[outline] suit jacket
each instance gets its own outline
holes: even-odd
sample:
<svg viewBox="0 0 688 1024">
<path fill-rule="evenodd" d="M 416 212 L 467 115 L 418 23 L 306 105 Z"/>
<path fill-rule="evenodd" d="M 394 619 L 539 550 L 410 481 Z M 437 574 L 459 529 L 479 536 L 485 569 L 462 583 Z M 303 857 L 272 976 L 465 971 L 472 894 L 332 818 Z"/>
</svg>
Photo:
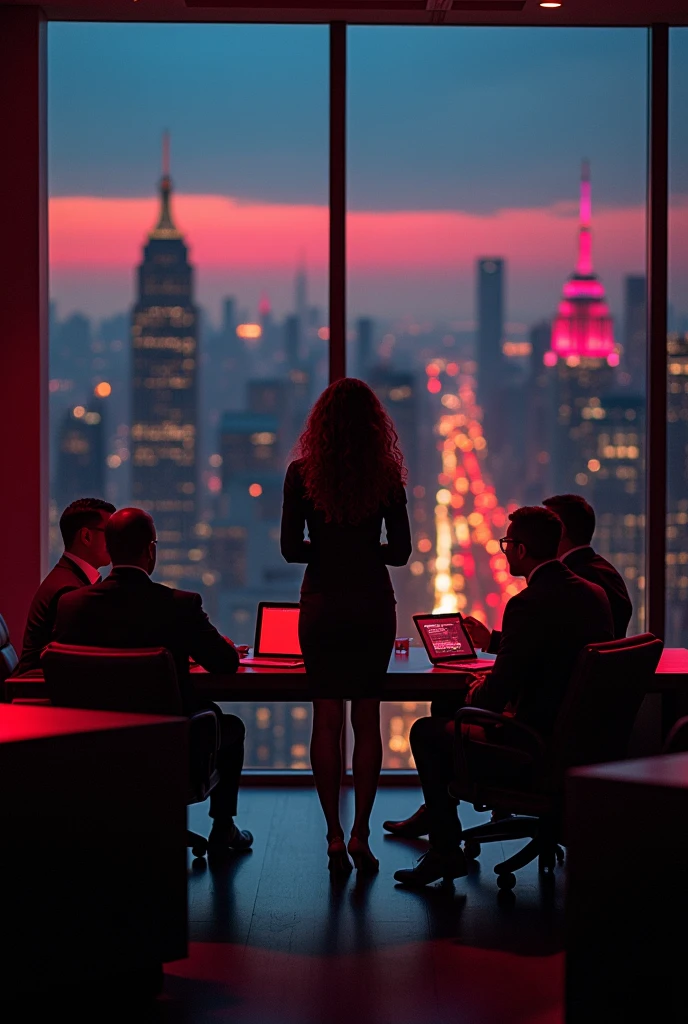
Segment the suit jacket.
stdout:
<svg viewBox="0 0 688 1024">
<path fill-rule="evenodd" d="M 59 605 L 53 638 L 60 643 L 120 648 L 163 647 L 169 650 L 175 662 L 184 710 L 188 715 L 199 707 L 189 674 L 189 656 L 210 672 L 235 673 L 239 665 L 239 657 L 233 645 L 216 630 L 203 609 L 200 595 L 170 588 L 153 582 L 144 571 L 130 567 L 116 567 L 102 582 L 63 597 Z"/>
<path fill-rule="evenodd" d="M 469 704 L 501 713 L 509 703 L 514 709 L 515 717 L 546 735 L 551 732 L 579 653 L 588 644 L 613 640 L 613 623 L 609 602 L 602 588 L 579 577 L 560 561 L 551 561 L 537 570 L 526 589 L 510 599 L 505 608 L 496 661 L 490 675 L 469 694 Z"/>
<path fill-rule="evenodd" d="M 611 608 L 614 627 L 614 639 L 625 638 L 632 613 L 632 604 L 623 578 L 612 564 L 592 549 L 591 545 L 575 551 L 569 556 L 564 556 L 563 563 L 577 575 L 586 580 L 602 587 L 607 595 Z"/>
<path fill-rule="evenodd" d="M 89 585 L 89 580 L 85 574 L 69 557 L 62 555 L 58 562 L 43 580 L 32 601 L 27 619 L 21 656 L 14 675 L 20 675 L 40 670 L 40 656 L 43 649 L 51 641 L 59 600 L 67 593 Z"/>
</svg>

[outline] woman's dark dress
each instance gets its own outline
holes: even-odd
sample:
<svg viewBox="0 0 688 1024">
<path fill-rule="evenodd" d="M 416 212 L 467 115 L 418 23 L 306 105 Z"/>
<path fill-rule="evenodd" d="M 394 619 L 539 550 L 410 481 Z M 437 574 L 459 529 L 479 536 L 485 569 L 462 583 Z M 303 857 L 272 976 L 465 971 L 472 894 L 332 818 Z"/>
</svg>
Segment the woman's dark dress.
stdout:
<svg viewBox="0 0 688 1024">
<path fill-rule="evenodd" d="M 329 680 L 346 680 L 356 690 L 370 691 L 386 673 L 396 634 L 396 602 L 387 566 L 405 566 L 412 551 L 405 490 L 401 485 L 393 500 L 356 526 L 327 522 L 324 512 L 315 509 L 313 502 L 306 496 L 298 462 L 291 462 L 285 478 L 281 531 L 281 551 L 287 562 L 307 564 L 301 589 L 299 635 L 307 672 L 325 683 Z M 384 520 L 388 542 L 381 545 L 381 531 Z M 304 541 L 304 529 L 307 524 L 310 541 Z"/>
</svg>

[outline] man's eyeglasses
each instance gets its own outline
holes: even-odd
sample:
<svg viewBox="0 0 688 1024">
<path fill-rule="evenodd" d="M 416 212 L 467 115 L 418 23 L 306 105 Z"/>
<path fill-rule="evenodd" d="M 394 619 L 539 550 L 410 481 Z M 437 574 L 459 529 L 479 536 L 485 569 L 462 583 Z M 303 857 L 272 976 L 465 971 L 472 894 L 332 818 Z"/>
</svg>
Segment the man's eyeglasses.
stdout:
<svg viewBox="0 0 688 1024">
<path fill-rule="evenodd" d="M 505 554 L 507 553 L 506 545 L 510 543 L 518 543 L 518 541 L 513 537 L 506 536 L 499 539 L 500 550 Z"/>
</svg>

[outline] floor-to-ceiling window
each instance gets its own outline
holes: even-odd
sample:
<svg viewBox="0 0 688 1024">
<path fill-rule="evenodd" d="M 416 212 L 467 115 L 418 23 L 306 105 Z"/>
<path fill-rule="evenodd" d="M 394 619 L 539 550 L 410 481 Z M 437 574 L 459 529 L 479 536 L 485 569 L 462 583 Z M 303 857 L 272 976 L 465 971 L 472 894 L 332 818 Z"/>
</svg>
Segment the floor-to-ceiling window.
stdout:
<svg viewBox="0 0 688 1024">
<path fill-rule="evenodd" d="M 497 540 L 505 533 L 509 509 L 559 493 L 580 492 L 597 510 L 596 547 L 622 571 L 634 603 L 633 632 L 644 627 L 645 229 L 647 31 L 643 30 L 351 27 L 348 34 L 348 367 L 376 390 L 396 422 L 409 471 L 408 496 L 415 548 L 408 567 L 394 571 L 400 633 L 413 635 L 413 612 L 456 609 L 498 626 L 506 600 L 524 584 L 510 577 Z M 383 716 L 386 767 L 410 767 L 408 728 L 425 704 L 386 705 Z"/>
<path fill-rule="evenodd" d="M 283 473 L 309 405 L 328 381 L 328 31 L 325 26 L 57 24 L 49 26 L 50 350 L 51 554 L 61 550 L 57 525 L 61 508 L 80 496 L 106 497 L 119 507 L 135 504 L 153 512 L 159 538 L 156 580 L 199 592 L 219 629 L 238 643 L 252 644 L 258 600 L 297 600 L 302 568 L 282 562 L 278 541 Z M 247 728 L 247 766 L 272 768 L 308 768 L 309 705 L 265 704 L 240 707 Z"/>
<path fill-rule="evenodd" d="M 498 626 L 505 602 L 523 583 L 510 577 L 498 545 L 511 507 L 559 492 L 581 492 L 597 509 L 596 545 L 623 573 L 635 604 L 632 631 L 644 627 L 645 257 L 646 31 L 642 29 L 348 28 L 347 371 L 370 382 L 392 413 L 407 457 L 414 552 L 407 568 L 395 571 L 400 634 L 413 635 L 412 612 L 456 608 Z M 324 26 L 101 26 L 74 23 L 49 26 L 51 321 L 51 545 L 58 552 L 58 511 L 74 497 L 91 493 L 152 508 L 161 534 L 159 580 L 201 591 L 212 618 L 234 640 L 251 643 L 258 600 L 297 598 L 301 569 L 281 562 L 277 542 L 282 475 L 305 412 L 327 381 L 328 29 Z M 684 140 L 685 32 L 672 30 L 671 232 L 669 374 L 668 643 L 680 643 L 688 575 L 683 574 L 686 504 L 678 369 L 683 341 Z M 247 765 L 267 768 L 308 767 L 309 706 L 276 704 L 241 707 L 249 728 Z M 385 767 L 411 767 L 407 730 L 426 705 L 412 702 L 384 709 Z"/>
<path fill-rule="evenodd" d="M 667 359 L 668 380 L 667 469 L 668 473 L 667 506 L 666 643 L 671 646 L 685 646 L 688 641 L 688 125 L 686 121 L 686 105 L 688 101 L 688 28 L 675 28 L 670 31 L 669 68 L 669 279 Z"/>
</svg>

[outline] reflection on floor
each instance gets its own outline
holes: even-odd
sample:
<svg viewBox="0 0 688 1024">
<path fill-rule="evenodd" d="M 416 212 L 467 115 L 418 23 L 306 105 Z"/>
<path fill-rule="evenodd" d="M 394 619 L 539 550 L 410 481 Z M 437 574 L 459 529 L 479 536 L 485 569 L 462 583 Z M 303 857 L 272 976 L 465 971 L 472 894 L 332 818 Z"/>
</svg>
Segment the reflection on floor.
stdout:
<svg viewBox="0 0 688 1024">
<path fill-rule="evenodd" d="M 393 870 L 413 863 L 426 844 L 382 837 L 381 821 L 411 812 L 420 802 L 417 789 L 382 789 L 375 807 L 371 845 L 381 862 L 380 875 L 364 884 L 353 875 L 341 888 L 332 888 L 328 876 L 323 823 L 315 792 L 305 788 L 243 791 L 239 823 L 255 832 L 255 850 L 218 863 L 190 865 L 189 904 L 191 946 L 189 959 L 166 966 L 165 994 L 156 1006 L 155 1019 L 163 1024 L 213 1024 L 225 1020 L 241 1024 L 467 1024 L 558 1024 L 562 1021 L 563 961 L 563 871 L 553 884 L 543 884 L 535 866 L 519 872 L 515 903 L 508 907 L 498 904 L 493 864 L 513 852 L 511 844 L 486 846 L 474 871 L 449 889 L 437 885 L 417 894 L 394 886 Z M 205 805 L 190 808 L 190 827 L 207 832 Z M 352 796 L 346 792 L 344 822 L 352 821 Z M 468 809 L 463 820 L 470 825 L 485 818 Z"/>
</svg>

